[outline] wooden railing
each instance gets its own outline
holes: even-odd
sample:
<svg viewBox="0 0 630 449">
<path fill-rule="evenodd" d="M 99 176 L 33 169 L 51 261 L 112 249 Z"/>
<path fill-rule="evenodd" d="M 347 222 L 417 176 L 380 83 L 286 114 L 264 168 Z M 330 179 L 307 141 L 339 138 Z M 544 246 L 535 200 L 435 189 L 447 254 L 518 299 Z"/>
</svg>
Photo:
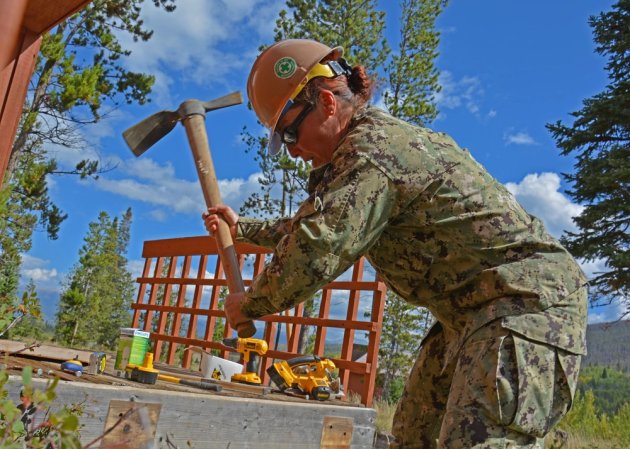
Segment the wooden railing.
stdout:
<svg viewBox="0 0 630 449">
<path fill-rule="evenodd" d="M 144 242 L 143 255 L 145 262 L 142 276 L 137 279 L 139 286 L 137 301 L 133 305 L 133 326 L 150 332 L 156 361 L 161 358 L 171 365 L 191 366 L 191 351 L 180 351 L 191 346 L 218 350 L 220 357 L 226 358 L 230 349 L 221 343 L 222 338 L 235 336 L 233 330 L 226 322 L 224 312 L 219 309 L 220 298 L 226 293 L 227 285 L 214 238 L 204 236 L 151 241 Z M 348 272 L 349 280 L 342 278 L 328 284 L 316 295 L 315 310 L 306 310 L 303 303 L 289 311 L 264 317 L 255 322 L 259 331 L 256 337 L 267 341 L 270 349 L 260 362 L 259 373 L 264 385 L 270 383 L 266 370 L 277 359 L 289 359 L 299 354 L 301 335 L 306 326 L 311 326 L 312 354 L 331 358 L 339 369 L 339 377 L 345 391 L 359 394 L 364 405 L 371 406 L 377 369 L 377 361 L 386 289 L 381 280 L 365 280 L 369 272 L 362 257 Z M 248 244 L 236 243 L 235 248 L 238 254 L 245 286 L 262 270 L 269 250 Z M 341 341 L 341 352 L 330 356 L 330 347 Z M 356 348 L 364 348 L 360 361 L 356 360 Z M 336 340 L 330 338 L 332 333 L 339 334 Z"/>
</svg>

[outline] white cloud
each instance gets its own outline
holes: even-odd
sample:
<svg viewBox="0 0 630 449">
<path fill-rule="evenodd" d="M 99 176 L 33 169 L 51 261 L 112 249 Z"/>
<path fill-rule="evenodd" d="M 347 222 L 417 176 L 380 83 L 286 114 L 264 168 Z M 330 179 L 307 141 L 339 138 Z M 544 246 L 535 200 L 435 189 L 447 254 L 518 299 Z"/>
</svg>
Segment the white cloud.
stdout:
<svg viewBox="0 0 630 449">
<path fill-rule="evenodd" d="M 60 283 L 63 279 L 63 273 L 58 272 L 56 268 L 48 268 L 52 261 L 39 258 L 26 254 L 22 254 L 21 279 L 21 289 L 32 279 L 36 284 L 38 292 L 48 294 L 53 293 L 55 294 L 61 291 Z"/>
<path fill-rule="evenodd" d="M 442 88 L 435 96 L 436 104 L 442 109 L 458 109 L 462 107 L 466 108 L 471 114 L 478 116 L 480 112 L 480 108 L 479 103 L 484 94 L 484 90 L 478 77 L 465 76 L 456 80 L 451 72 L 447 71 L 441 71 L 439 78 L 439 83 Z M 496 112 L 487 114 L 491 119 L 496 113 Z"/>
<path fill-rule="evenodd" d="M 506 183 L 507 188 L 528 212 L 542 220 L 551 234 L 555 237 L 560 237 L 565 230 L 576 230 L 572 217 L 579 215 L 584 207 L 573 203 L 560 190 L 560 177 L 555 173 L 543 173 L 541 174 L 529 174 L 519 183 Z"/>
<path fill-rule="evenodd" d="M 605 262 L 603 259 L 597 259 L 595 260 L 586 262 L 582 260 L 578 260 L 582 269 L 589 278 L 591 278 L 600 273 L 609 271 Z"/>
<path fill-rule="evenodd" d="M 168 219 L 168 214 L 162 209 L 153 209 L 155 210 L 150 211 L 148 215 L 155 221 L 160 222 L 164 222 Z"/>
<path fill-rule="evenodd" d="M 611 322 L 617 320 L 625 314 L 627 310 L 624 304 L 619 301 L 615 301 L 612 304 L 593 307 L 590 307 L 588 311 L 588 323 L 591 324 Z"/>
<path fill-rule="evenodd" d="M 135 259 L 133 260 L 129 260 L 127 265 L 129 270 L 131 273 L 133 278 L 141 277 L 144 269 L 144 263 L 145 263 L 144 259 Z"/>
<path fill-rule="evenodd" d="M 200 214 L 205 208 L 201 189 L 198 180 L 190 181 L 177 178 L 173 166 L 169 163 L 161 165 L 149 158 L 128 159 L 120 164 L 120 172 L 128 176 L 123 179 L 112 179 L 102 175 L 94 184 L 97 188 L 135 200 L 154 205 L 179 213 L 189 213 Z M 224 203 L 237 210 L 252 193 L 260 190 L 259 173 L 254 173 L 246 179 L 240 178 L 218 180 L 219 187 Z M 165 212 L 154 211 L 156 218 L 165 217 Z"/>
<path fill-rule="evenodd" d="M 45 266 L 51 261 L 32 256 L 27 254 L 22 254 L 22 267 L 28 269 Z"/>
<path fill-rule="evenodd" d="M 35 268 L 33 269 L 29 269 L 23 270 L 22 275 L 25 278 L 31 279 L 37 282 L 44 282 L 49 281 L 53 279 L 57 279 L 58 273 L 56 269 L 53 268 L 51 269 Z"/>
<path fill-rule="evenodd" d="M 270 1 L 256 0 L 187 0 L 178 3 L 174 12 L 168 13 L 149 4 L 143 8 L 142 17 L 147 28 L 154 30 L 152 38 L 146 42 L 134 42 L 126 35 L 119 35 L 123 47 L 132 50 L 132 56 L 125 61 L 129 69 L 155 75 L 156 81 L 154 88 L 158 105 L 171 107 L 170 87 L 179 81 L 172 76 L 173 70 L 178 71 L 184 78 L 201 86 L 220 83 L 224 84 L 239 81 L 234 75 L 235 70 L 243 73 L 249 69 L 257 48 L 261 43 L 271 41 L 275 19 L 283 4 L 278 0 Z M 240 28 L 252 31 L 250 41 L 246 41 L 243 35 L 233 31 Z M 241 51 L 234 51 L 235 46 Z"/>
<path fill-rule="evenodd" d="M 521 145 L 536 145 L 538 144 L 535 139 L 525 132 L 518 132 L 514 133 L 509 130 L 504 136 L 504 140 L 508 145 L 512 144 Z"/>
</svg>

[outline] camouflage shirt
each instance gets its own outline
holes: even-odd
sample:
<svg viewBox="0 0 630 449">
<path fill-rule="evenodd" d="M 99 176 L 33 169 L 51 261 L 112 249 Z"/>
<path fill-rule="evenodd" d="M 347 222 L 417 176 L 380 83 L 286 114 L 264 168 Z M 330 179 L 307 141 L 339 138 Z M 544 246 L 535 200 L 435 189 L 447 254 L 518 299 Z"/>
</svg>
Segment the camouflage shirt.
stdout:
<svg viewBox="0 0 630 449">
<path fill-rule="evenodd" d="M 410 303 L 428 308 L 456 342 L 461 341 L 480 326 L 501 317 L 505 326 L 530 338 L 580 354 L 585 352 L 586 303 L 570 295 L 587 283 L 583 273 L 568 252 L 548 234 L 538 219 L 526 213 L 510 193 L 464 150 L 446 135 L 403 122 L 376 108 L 368 108 L 356 114 L 329 164 L 311 171 L 308 189 L 309 195 L 293 218 L 270 222 L 248 219 L 240 219 L 239 239 L 274 249 L 273 257 L 246 293 L 249 300 L 242 307 L 243 313 L 254 318 L 289 308 L 311 297 L 317 290 L 343 273 L 361 256 L 365 256 L 391 289 Z"/>
</svg>

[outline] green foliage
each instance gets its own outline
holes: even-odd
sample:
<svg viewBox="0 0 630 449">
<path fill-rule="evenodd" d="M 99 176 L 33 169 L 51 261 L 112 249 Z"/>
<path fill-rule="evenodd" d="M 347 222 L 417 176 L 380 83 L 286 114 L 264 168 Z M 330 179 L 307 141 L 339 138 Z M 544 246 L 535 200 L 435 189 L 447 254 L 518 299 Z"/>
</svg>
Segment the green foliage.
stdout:
<svg viewBox="0 0 630 449">
<path fill-rule="evenodd" d="M 21 403 L 16 405 L 7 396 L 6 385 L 9 378 L 5 371 L 0 371 L 0 447 L 8 449 L 40 449 L 57 448 L 80 449 L 79 430 L 79 417 L 82 412 L 82 407 L 64 407 L 54 412 L 49 411 L 56 396 L 55 390 L 58 383 L 57 378 L 49 382 L 43 391 L 34 388 L 32 382 L 32 371 L 30 367 L 25 367 L 22 376 L 23 388 L 21 394 Z"/>
<path fill-rule="evenodd" d="M 31 316 L 25 316 L 8 334 L 8 339 L 24 341 L 50 342 L 53 340 L 54 334 L 54 325 L 41 319 L 38 319 Z"/>
<path fill-rule="evenodd" d="M 572 408 L 559 424 L 558 428 L 568 433 L 569 437 L 569 443 L 567 449 L 583 449 L 592 448 L 621 449 L 630 446 L 630 391 L 628 387 L 630 377 L 610 367 L 594 366 L 581 369 L 576 395 L 573 402 Z M 618 392 L 618 398 L 614 397 L 613 391 Z M 551 445 L 552 449 L 559 446 Z"/>
<path fill-rule="evenodd" d="M 595 405 L 599 413 L 613 415 L 619 411 L 625 404 L 630 404 L 630 376 L 611 367 L 592 366 L 582 369 L 578 388 L 584 394 L 588 391 L 592 391 L 595 397 Z"/>
<path fill-rule="evenodd" d="M 381 342 L 379 350 L 379 371 L 377 375 L 377 383 L 381 390 L 380 398 L 395 403 L 400 398 L 405 380 L 416 359 L 419 346 L 432 321 L 430 313 L 425 309 L 421 309 L 408 303 L 393 293 L 389 291 L 385 306 Z"/>
<path fill-rule="evenodd" d="M 446 2 L 445 0 L 401 0 L 402 17 L 398 53 L 393 55 L 385 70 L 388 76 L 389 85 L 384 94 L 384 102 L 391 114 L 406 121 L 422 126 L 436 118 L 438 112 L 434 102 L 435 94 L 441 90 L 438 81 L 438 72 L 434 65 L 434 61 L 438 55 L 437 49 L 440 35 L 435 29 L 435 22 Z"/>
<path fill-rule="evenodd" d="M 560 423 L 559 427 L 580 438 L 595 439 L 613 442 L 619 444 L 619 448 L 630 446 L 630 404 L 626 403 L 613 415 L 609 415 L 605 413 L 600 413 L 596 405 L 596 396 L 592 390 L 588 390 L 584 393 L 578 391 L 574 400 L 572 409 Z"/>
<path fill-rule="evenodd" d="M 252 193 L 244 202 L 240 210 L 241 214 L 248 213 L 259 217 L 288 216 L 293 214 L 306 189 L 306 181 L 310 169 L 309 165 L 300 160 L 293 160 L 286 154 L 282 153 L 277 156 L 270 156 L 267 152 L 267 136 L 254 136 L 244 128 L 241 137 L 247 147 L 246 153 L 254 153 L 254 160 L 258 163 L 261 175 L 258 179 L 260 187 L 259 192 Z"/>
<path fill-rule="evenodd" d="M 129 208 L 119 223 L 118 218 L 111 219 L 106 212 L 100 212 L 98 221 L 90 223 L 83 245 L 79 252 L 79 261 L 70 273 L 67 286 L 60 297 L 56 319 L 55 334 L 57 339 L 64 344 L 90 346 L 104 346 L 113 349 L 119 336 L 120 328 L 129 325 L 130 317 L 128 311 L 133 298 L 135 288 L 131 274 L 127 268 L 127 260 L 125 256 L 129 239 L 129 233 L 132 215 Z"/>
<path fill-rule="evenodd" d="M 575 173 L 563 175 L 573 186 L 569 193 L 575 200 L 584 205 L 584 211 L 574 219 L 579 231 L 566 233 L 562 241 L 574 255 L 589 261 L 601 258 L 606 264 L 606 272 L 598 273 L 590 280 L 592 300 L 608 302 L 616 298 L 624 304 L 630 313 L 630 235 L 628 231 L 630 209 L 630 108 L 627 101 L 630 96 L 630 0 L 620 0 L 614 5 L 612 10 L 590 18 L 589 22 L 593 30 L 598 53 L 608 57 L 607 69 L 610 81 L 604 91 L 584 101 L 582 110 L 570 114 L 576 119 L 570 127 L 558 121 L 547 125 L 563 155 L 575 154 Z"/>
</svg>

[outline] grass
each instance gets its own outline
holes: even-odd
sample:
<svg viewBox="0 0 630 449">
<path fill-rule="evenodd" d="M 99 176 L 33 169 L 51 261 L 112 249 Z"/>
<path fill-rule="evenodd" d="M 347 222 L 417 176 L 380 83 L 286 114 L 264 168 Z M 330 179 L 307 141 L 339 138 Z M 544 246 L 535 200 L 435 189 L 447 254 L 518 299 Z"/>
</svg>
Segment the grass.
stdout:
<svg viewBox="0 0 630 449">
<path fill-rule="evenodd" d="M 392 404 L 387 401 L 383 400 L 375 400 L 373 406 L 377 413 L 375 425 L 378 432 L 383 433 L 391 433 L 391 429 L 394 415 L 396 410 L 396 404 Z"/>
<path fill-rule="evenodd" d="M 548 439 L 545 440 L 546 442 L 545 448 L 550 449 L 625 449 L 626 447 L 621 443 L 613 441 L 602 440 L 602 439 L 591 437 L 586 437 L 574 435 L 569 435 L 565 445 L 561 446 L 553 445 L 547 443 Z"/>
</svg>

